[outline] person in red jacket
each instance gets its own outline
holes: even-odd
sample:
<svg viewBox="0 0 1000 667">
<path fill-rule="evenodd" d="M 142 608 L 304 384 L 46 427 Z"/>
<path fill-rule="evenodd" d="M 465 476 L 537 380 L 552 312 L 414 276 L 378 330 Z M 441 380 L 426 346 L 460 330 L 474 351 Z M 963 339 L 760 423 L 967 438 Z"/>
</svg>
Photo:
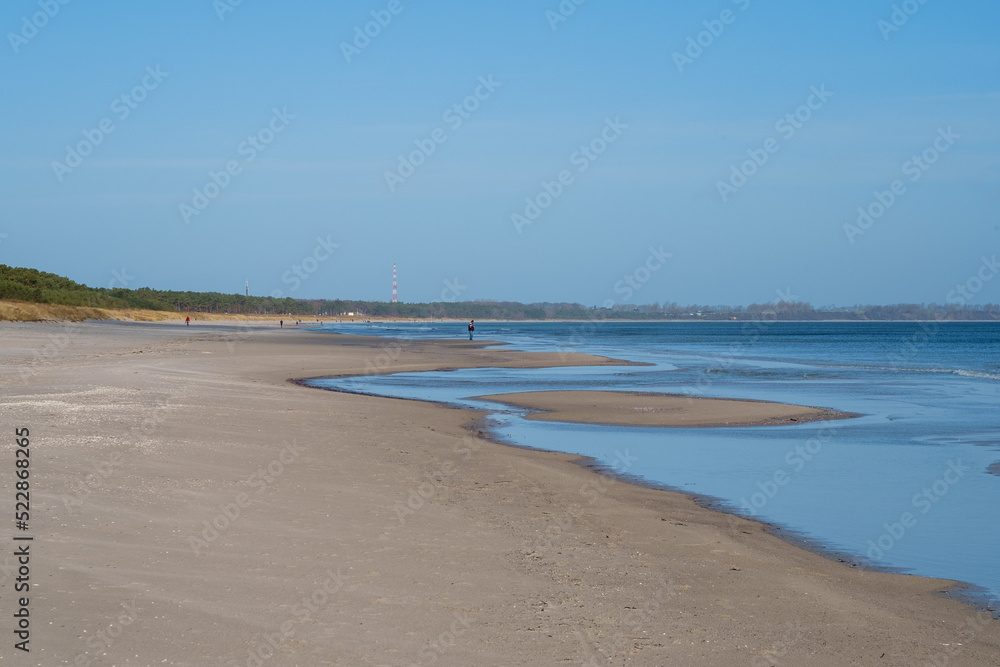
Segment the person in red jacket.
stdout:
<svg viewBox="0 0 1000 667">
<path fill-rule="evenodd" d="M 186 317 L 186 326 L 189 326 L 190 324 L 190 316 Z"/>
</svg>

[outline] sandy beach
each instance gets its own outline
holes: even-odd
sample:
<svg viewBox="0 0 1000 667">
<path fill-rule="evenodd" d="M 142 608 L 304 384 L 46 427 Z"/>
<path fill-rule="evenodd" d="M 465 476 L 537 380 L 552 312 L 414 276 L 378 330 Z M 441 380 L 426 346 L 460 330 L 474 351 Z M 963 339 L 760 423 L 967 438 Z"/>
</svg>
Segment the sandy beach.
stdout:
<svg viewBox="0 0 1000 667">
<path fill-rule="evenodd" d="M 602 477 L 576 457 L 500 445 L 488 440 L 481 414 L 428 403 L 321 391 L 291 381 L 329 375 L 503 366 L 524 367 L 617 363 L 599 356 L 516 353 L 477 341 L 391 341 L 242 323 L 0 323 L 0 401 L 8 451 L 14 450 L 14 429 L 30 429 L 31 461 L 31 542 L 30 654 L 17 650 L 9 630 L 0 657 L 16 665 L 857 665 L 1000 665 L 1000 622 L 949 596 L 952 582 L 861 570 L 781 541 L 760 524 L 705 509 L 687 496 Z M 11 521 L 0 580 L 8 629 L 15 611 L 16 560 Z M 722 401 L 698 404 L 698 425 L 722 425 L 728 416 Z M 764 421 L 816 416 L 810 407 L 752 404 L 781 408 Z M 2 484 L 9 511 L 14 512 L 15 457 L 10 453 Z"/>
</svg>

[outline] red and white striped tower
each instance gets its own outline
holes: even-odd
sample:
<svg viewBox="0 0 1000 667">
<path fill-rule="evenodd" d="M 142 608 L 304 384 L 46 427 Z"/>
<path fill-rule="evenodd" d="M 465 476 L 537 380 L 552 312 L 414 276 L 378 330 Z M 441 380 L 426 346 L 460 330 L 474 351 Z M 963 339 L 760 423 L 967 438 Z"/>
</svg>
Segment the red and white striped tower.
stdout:
<svg viewBox="0 0 1000 667">
<path fill-rule="evenodd" d="M 392 298 L 392 303 L 397 303 L 397 280 L 396 265 L 394 262 L 393 269 L 393 275 Z"/>
</svg>

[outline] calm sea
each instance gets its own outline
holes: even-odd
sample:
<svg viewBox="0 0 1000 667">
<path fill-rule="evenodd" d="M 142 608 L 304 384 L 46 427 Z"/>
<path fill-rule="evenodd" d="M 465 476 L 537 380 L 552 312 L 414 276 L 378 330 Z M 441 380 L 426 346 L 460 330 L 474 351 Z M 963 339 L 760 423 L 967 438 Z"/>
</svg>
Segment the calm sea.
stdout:
<svg viewBox="0 0 1000 667">
<path fill-rule="evenodd" d="M 487 369 L 398 374 L 316 382 L 323 387 L 445 402 L 495 411 L 497 435 L 518 445 L 586 455 L 613 472 L 690 493 L 721 508 L 780 526 L 788 537 L 865 565 L 968 582 L 986 599 L 1000 600 L 1000 325 L 994 323 L 790 323 L 786 322 L 596 323 L 481 323 L 477 323 L 477 338 L 505 341 L 514 349 L 537 351 L 578 351 L 643 362 L 650 366 L 521 370 Z M 774 427 L 697 429 L 626 428 L 525 421 L 518 410 L 468 399 L 483 394 L 552 389 L 632 390 L 779 401 L 860 413 L 857 419 Z M 407 338 L 467 338 L 463 323 L 340 325 L 326 327 L 330 331 Z M 385 350 L 373 355 L 372 366 L 391 368 L 394 344 L 387 341 Z"/>
</svg>

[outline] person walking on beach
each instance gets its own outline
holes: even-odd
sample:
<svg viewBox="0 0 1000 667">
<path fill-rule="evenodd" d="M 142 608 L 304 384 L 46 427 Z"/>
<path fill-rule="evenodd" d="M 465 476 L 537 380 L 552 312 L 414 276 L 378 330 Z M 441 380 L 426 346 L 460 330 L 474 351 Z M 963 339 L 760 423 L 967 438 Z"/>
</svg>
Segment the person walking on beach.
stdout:
<svg viewBox="0 0 1000 667">
<path fill-rule="evenodd" d="M 283 328 L 283 320 L 279 320 L 279 328 Z"/>
<path fill-rule="evenodd" d="M 186 317 L 186 326 L 189 326 L 190 324 L 190 316 Z"/>
<path fill-rule="evenodd" d="M 475 328 L 474 324 L 474 320 L 470 320 L 468 327 L 469 336 L 469 340 L 473 340 L 473 333 Z"/>
</svg>

